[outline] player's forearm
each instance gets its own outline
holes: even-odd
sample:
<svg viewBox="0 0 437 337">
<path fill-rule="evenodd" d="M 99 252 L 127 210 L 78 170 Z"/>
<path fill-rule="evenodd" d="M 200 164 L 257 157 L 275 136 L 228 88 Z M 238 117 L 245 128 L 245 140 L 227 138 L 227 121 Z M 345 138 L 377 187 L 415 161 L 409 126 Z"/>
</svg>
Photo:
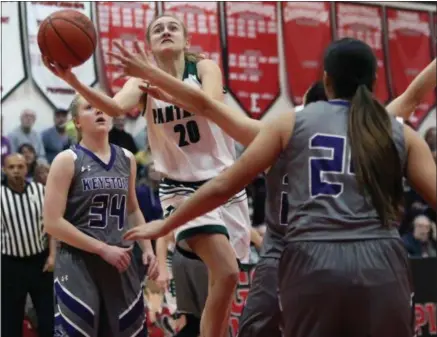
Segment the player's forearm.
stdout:
<svg viewBox="0 0 437 337">
<path fill-rule="evenodd" d="M 222 183 L 221 179 L 217 177 L 205 184 L 200 188 L 189 198 L 183 203 L 166 219 L 165 224 L 166 231 L 170 232 L 196 218 L 213 210 L 226 202 L 231 197 L 239 191 L 232 186 L 228 188 L 227 185 Z"/>
<path fill-rule="evenodd" d="M 158 263 L 159 267 L 164 269 L 167 267 L 166 260 L 167 262 L 168 247 L 168 243 L 167 236 L 165 236 L 157 239 L 156 244 L 156 256 Z"/>
<path fill-rule="evenodd" d="M 125 113 L 122 108 L 118 105 L 116 101 L 107 95 L 91 87 L 84 84 L 77 79 L 76 79 L 70 83 L 69 83 L 88 103 L 96 109 L 100 110 L 113 117 L 119 116 Z"/>
<path fill-rule="evenodd" d="M 176 100 L 189 107 L 195 106 L 197 111 L 192 111 L 204 115 L 203 112 L 208 96 L 201 90 L 189 85 L 165 72 L 157 67 L 151 66 L 144 70 L 144 74 L 141 78 L 160 88 L 173 96 Z"/>
<path fill-rule="evenodd" d="M 214 99 L 208 98 L 203 115 L 207 116 L 210 120 L 216 124 L 228 134 L 232 138 L 241 144 L 246 147 L 255 139 L 261 129 L 262 122 L 248 117 L 239 111 L 237 111 L 224 103 Z"/>
<path fill-rule="evenodd" d="M 52 221 L 45 221 L 45 230 L 52 238 L 65 243 L 76 248 L 95 254 L 100 255 L 105 248 L 106 244 L 84 233 L 79 230 L 69 222 L 63 218 Z"/>
<path fill-rule="evenodd" d="M 143 77 L 146 78 L 154 85 L 171 94 L 176 100 L 189 107 L 190 111 L 206 117 L 215 123 L 227 133 L 231 137 L 240 143 L 246 146 L 251 143 L 258 133 L 261 127 L 261 122 L 250 118 L 221 102 L 210 97 L 201 90 L 185 83 L 179 80 L 156 67 L 152 67 L 147 70 L 147 74 Z"/>
<path fill-rule="evenodd" d="M 404 92 L 389 104 L 386 108 L 389 113 L 403 118 L 407 120 L 427 94 L 436 87 L 436 78 L 437 74 L 436 69 L 436 59 L 434 59 L 410 84 Z"/>
<path fill-rule="evenodd" d="M 146 223 L 145 219 L 139 207 L 138 207 L 128 215 L 128 220 L 130 225 L 133 227 L 142 225 Z M 140 246 L 143 252 L 153 252 L 153 248 L 150 240 L 139 240 L 138 243 Z"/>
<path fill-rule="evenodd" d="M 263 239 L 259 233 L 253 228 L 251 228 L 250 232 L 251 242 L 255 245 L 256 249 L 260 250 L 262 246 L 262 243 Z"/>
<path fill-rule="evenodd" d="M 49 255 L 53 257 L 56 255 L 56 240 L 53 236 L 49 235 Z"/>
</svg>

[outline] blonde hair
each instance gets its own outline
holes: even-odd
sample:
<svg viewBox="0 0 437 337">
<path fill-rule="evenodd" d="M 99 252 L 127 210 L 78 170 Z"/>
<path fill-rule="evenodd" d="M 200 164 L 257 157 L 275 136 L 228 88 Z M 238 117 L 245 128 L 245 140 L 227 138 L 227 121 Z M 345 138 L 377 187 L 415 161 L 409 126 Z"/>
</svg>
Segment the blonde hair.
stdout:
<svg viewBox="0 0 437 337">
<path fill-rule="evenodd" d="M 78 94 L 77 93 L 70 104 L 69 109 L 68 109 L 72 117 L 73 121 L 73 122 L 75 125 L 77 135 L 76 139 L 78 144 L 81 141 L 82 137 L 81 131 L 80 130 L 77 126 L 75 122 L 76 119 L 78 118 L 79 112 L 80 103 L 81 99 L 85 99 L 80 95 Z"/>
<path fill-rule="evenodd" d="M 156 16 L 148 26 L 146 32 L 146 38 L 148 43 L 150 43 L 150 29 L 153 23 L 157 20 L 163 17 L 170 17 L 178 21 L 181 25 L 182 26 L 185 39 L 188 39 L 188 32 L 186 27 L 184 23 L 176 16 L 172 14 L 164 13 L 163 14 Z M 186 50 L 184 50 L 184 56 L 187 61 L 196 63 L 200 61 L 201 60 L 205 59 L 205 56 L 199 53 L 193 52 Z"/>
</svg>

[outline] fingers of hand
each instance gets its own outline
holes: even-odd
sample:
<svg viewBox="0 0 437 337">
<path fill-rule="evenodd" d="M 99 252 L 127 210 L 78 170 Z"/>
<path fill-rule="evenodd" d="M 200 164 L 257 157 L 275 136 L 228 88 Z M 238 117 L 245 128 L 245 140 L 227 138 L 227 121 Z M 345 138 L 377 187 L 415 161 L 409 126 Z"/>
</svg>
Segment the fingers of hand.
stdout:
<svg viewBox="0 0 437 337">
<path fill-rule="evenodd" d="M 117 53 L 109 52 L 107 52 L 107 54 L 115 59 L 121 63 L 116 64 L 111 62 L 110 64 L 116 66 L 123 66 L 128 63 L 129 63 L 129 59 L 126 57 Z"/>
<path fill-rule="evenodd" d="M 42 56 L 42 60 L 45 66 L 51 71 L 56 74 L 56 70 L 54 66 L 46 56 Z"/>
<path fill-rule="evenodd" d="M 129 51 L 122 46 L 119 42 L 115 41 L 113 43 L 114 45 L 120 52 L 124 57 L 128 57 L 132 55 Z M 111 52 L 107 53 L 109 54 L 113 54 L 112 56 L 118 55 Z M 119 57 L 121 57 L 120 55 Z"/>
<path fill-rule="evenodd" d="M 130 254 L 127 252 L 123 252 L 122 254 L 118 256 L 117 260 L 115 266 L 116 264 L 117 269 L 121 272 L 125 271 L 129 266 L 131 261 Z"/>
<path fill-rule="evenodd" d="M 65 69 L 58 64 L 59 63 L 53 62 L 53 66 L 57 73 L 60 74 L 66 73 L 68 71 L 68 67 L 67 69 Z"/>
<path fill-rule="evenodd" d="M 132 240 L 132 236 L 136 234 L 137 232 L 137 228 L 132 228 L 134 229 L 129 230 L 124 234 L 123 238 L 126 240 Z"/>
<path fill-rule="evenodd" d="M 135 41 L 134 44 L 134 48 L 135 52 L 141 56 L 142 58 L 146 60 L 147 58 L 147 56 L 143 48 L 142 49 L 138 41 Z"/>
<path fill-rule="evenodd" d="M 156 280 L 159 276 L 160 275 L 158 265 L 156 261 L 155 263 L 150 266 L 149 269 L 148 275 L 151 280 Z"/>
<path fill-rule="evenodd" d="M 112 79 L 112 81 L 117 81 L 125 77 L 129 76 L 129 75 L 123 72 L 124 73 L 119 74 Z"/>
</svg>

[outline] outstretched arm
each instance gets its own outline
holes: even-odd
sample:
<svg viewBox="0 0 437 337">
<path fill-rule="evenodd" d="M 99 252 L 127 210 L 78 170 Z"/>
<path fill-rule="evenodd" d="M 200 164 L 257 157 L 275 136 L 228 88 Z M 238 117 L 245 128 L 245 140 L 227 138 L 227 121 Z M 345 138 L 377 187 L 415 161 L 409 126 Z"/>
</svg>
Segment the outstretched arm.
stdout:
<svg viewBox="0 0 437 337">
<path fill-rule="evenodd" d="M 422 137 L 408 126 L 404 124 L 404 131 L 408 154 L 407 163 L 407 178 L 414 190 L 435 210 L 437 207 L 437 192 L 436 188 L 437 184 L 436 175 L 437 177 L 436 164 L 428 146 Z"/>
<path fill-rule="evenodd" d="M 151 65 L 150 68 L 145 68 L 142 78 L 149 81 L 153 85 L 164 91 L 164 93 L 170 101 L 176 105 L 189 108 L 194 113 L 204 116 L 216 124 L 234 139 L 245 146 L 248 146 L 255 138 L 262 126 L 262 122 L 248 117 L 239 111 L 234 109 L 217 99 L 215 99 L 205 91 L 199 89 L 183 82 L 168 74 L 155 66 Z M 211 60 L 203 60 L 198 63 L 199 76 L 206 77 L 207 72 L 213 74 L 212 78 L 219 76 L 221 77 L 221 72 L 217 65 Z M 154 96 L 154 88 L 148 89 L 145 85 L 140 88 Z M 205 86 L 209 85 L 205 82 Z"/>
<path fill-rule="evenodd" d="M 51 62 L 48 58 L 43 56 L 43 61 L 46 67 L 55 75 L 62 79 L 74 89 L 91 105 L 95 108 L 104 112 L 109 115 L 114 117 L 123 115 L 131 110 L 138 105 L 141 97 L 143 93 L 138 87 L 140 80 L 133 78 L 128 80 L 120 91 L 112 98 L 102 92 L 82 83 L 71 70 L 71 68 L 65 69 L 61 68 L 58 64 Z"/>
<path fill-rule="evenodd" d="M 214 122 L 230 136 L 245 146 L 249 145 L 254 139 L 258 133 L 261 127 L 261 122 L 250 118 L 221 102 L 223 97 L 222 90 L 222 76 L 220 68 L 212 60 L 202 60 L 198 62 L 197 67 L 199 76 L 202 82 L 202 90 L 189 85 L 165 72 L 152 64 L 136 42 L 135 46 L 137 54 L 131 53 L 120 45 L 115 44 L 120 50 L 122 54 L 108 53 L 122 63 L 118 66 L 123 68 L 126 75 L 138 77 L 148 82 L 162 91 L 158 98 L 179 106 L 197 114 L 204 116 Z M 139 86 L 154 97 L 158 92 L 152 88 L 149 90 L 145 84 Z"/>
<path fill-rule="evenodd" d="M 403 93 L 386 106 L 386 110 L 391 114 L 401 117 L 406 120 L 410 117 L 425 96 L 427 94 L 436 87 L 436 59 L 434 59 L 410 84 Z"/>
<path fill-rule="evenodd" d="M 165 221 L 165 232 L 169 232 L 199 216 L 208 212 L 218 207 L 223 204 L 232 196 L 249 184 L 256 176 L 274 163 L 291 136 L 294 127 L 295 117 L 294 113 L 285 113 L 279 117 L 265 124 L 259 134 L 242 155 L 233 165 L 218 176 L 204 185 L 185 202 L 176 209 Z"/>
</svg>

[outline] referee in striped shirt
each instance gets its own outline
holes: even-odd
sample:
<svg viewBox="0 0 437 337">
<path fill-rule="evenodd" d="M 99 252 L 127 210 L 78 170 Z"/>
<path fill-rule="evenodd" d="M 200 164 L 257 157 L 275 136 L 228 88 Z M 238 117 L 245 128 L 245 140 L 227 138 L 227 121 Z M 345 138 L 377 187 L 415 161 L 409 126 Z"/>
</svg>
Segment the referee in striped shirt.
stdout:
<svg viewBox="0 0 437 337">
<path fill-rule="evenodd" d="M 53 239 L 49 241 L 43 231 L 42 219 L 44 188 L 42 184 L 26 181 L 27 167 L 24 157 L 19 154 L 12 154 L 5 159 L 4 168 L 5 178 L 1 186 L 1 309 L 1 335 L 5 337 L 21 337 L 27 293 L 31 297 L 37 316 L 39 337 L 53 337 L 54 309 L 53 280 L 53 273 L 55 246 Z"/>
</svg>

